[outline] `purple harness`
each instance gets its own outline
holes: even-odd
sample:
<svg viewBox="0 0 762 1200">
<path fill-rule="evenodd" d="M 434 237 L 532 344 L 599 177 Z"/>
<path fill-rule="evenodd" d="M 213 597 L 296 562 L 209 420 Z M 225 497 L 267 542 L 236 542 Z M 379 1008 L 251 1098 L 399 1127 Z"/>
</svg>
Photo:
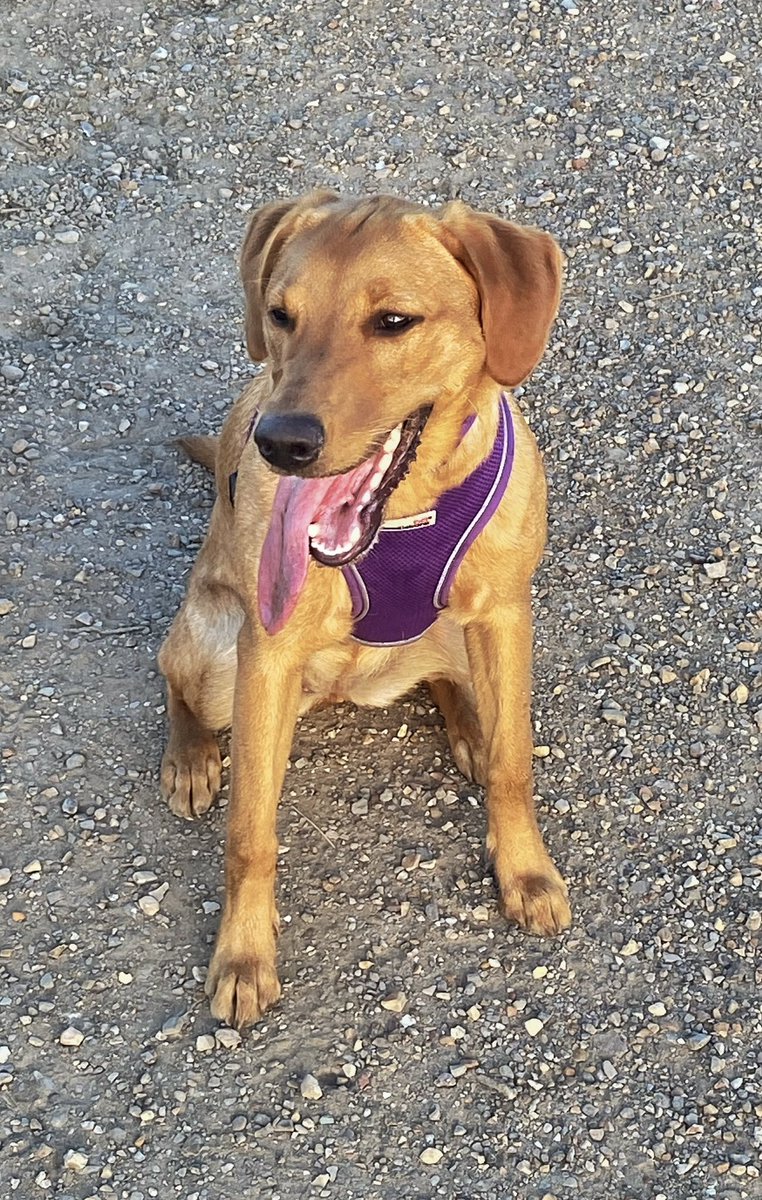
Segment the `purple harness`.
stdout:
<svg viewBox="0 0 762 1200">
<path fill-rule="evenodd" d="M 395 646 L 417 641 L 434 623 L 440 610 L 447 606 L 452 583 L 465 554 L 493 516 L 503 496 L 511 474 L 514 455 L 514 431 L 512 415 L 506 397 L 501 395 L 498 431 L 491 453 L 462 484 L 443 494 L 431 512 L 383 524 L 375 545 L 360 563 L 341 567 L 352 597 L 353 638 L 366 645 Z M 474 422 L 471 417 L 463 432 Z"/>
<path fill-rule="evenodd" d="M 360 563 L 341 567 L 352 598 L 353 638 L 362 644 L 391 647 L 416 641 L 429 629 L 448 602 L 451 587 L 464 556 L 495 513 L 509 481 L 514 460 L 514 426 L 508 399 L 501 393 L 497 436 L 490 455 L 458 486 L 443 494 L 432 511 L 385 523 L 370 551 Z M 231 473 L 228 482 L 230 504 L 234 505 L 238 471 Z M 473 425 L 473 416 L 464 424 L 463 435 Z"/>
</svg>

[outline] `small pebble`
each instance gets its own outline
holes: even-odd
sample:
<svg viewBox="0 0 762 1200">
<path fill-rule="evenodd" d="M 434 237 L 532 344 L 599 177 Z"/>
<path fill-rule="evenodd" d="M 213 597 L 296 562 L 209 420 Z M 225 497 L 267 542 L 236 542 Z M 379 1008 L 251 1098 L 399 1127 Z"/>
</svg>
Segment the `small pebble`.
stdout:
<svg viewBox="0 0 762 1200">
<path fill-rule="evenodd" d="M 619 950 L 619 954 L 623 957 L 628 957 L 636 955 L 642 948 L 641 943 L 634 940 L 630 940 Z"/>
<path fill-rule="evenodd" d="M 698 1051 L 707 1046 L 711 1039 L 710 1034 L 703 1032 L 696 1032 L 689 1035 L 685 1040 L 687 1048 L 692 1051 Z"/>
<path fill-rule="evenodd" d="M 80 1151 L 72 1150 L 68 1150 L 64 1155 L 63 1164 L 66 1169 L 78 1172 L 83 1171 L 88 1164 L 89 1159 L 87 1155 Z"/>
<path fill-rule="evenodd" d="M 424 1165 L 431 1166 L 438 1164 L 443 1159 L 443 1151 L 435 1147 L 426 1147 L 420 1154 L 420 1160 Z"/>
<path fill-rule="evenodd" d="M 240 1046 L 242 1040 L 241 1035 L 237 1030 L 226 1027 L 222 1027 L 216 1031 L 215 1038 L 218 1045 L 227 1049 L 233 1049 Z"/>
<path fill-rule="evenodd" d="M 625 727 L 627 723 L 627 715 L 615 701 L 608 701 L 601 710 L 601 715 L 604 721 L 619 727 Z"/>
<path fill-rule="evenodd" d="M 381 1007 L 388 1011 L 396 1013 L 401 1013 L 404 1009 L 407 1003 L 407 996 L 403 993 L 399 993 L 388 997 L 381 1001 Z"/>
<path fill-rule="evenodd" d="M 161 1027 L 161 1035 L 166 1039 L 171 1040 L 180 1036 L 184 1030 L 188 1022 L 189 1014 L 188 1010 L 172 1015 L 164 1021 Z"/>
<path fill-rule="evenodd" d="M 81 1045 L 85 1038 L 85 1034 L 73 1026 L 68 1026 L 60 1035 L 59 1040 L 61 1045 L 69 1047 L 77 1047 Z"/>
<path fill-rule="evenodd" d="M 316 1101 L 321 1099 L 323 1095 L 321 1087 L 316 1077 L 312 1074 L 307 1073 L 302 1079 L 300 1085 L 300 1090 L 302 1098 L 309 1101 Z"/>
<path fill-rule="evenodd" d="M 704 564 L 704 570 L 706 574 L 710 579 L 715 580 L 724 579 L 727 575 L 727 562 L 724 560 L 714 560 Z"/>
</svg>

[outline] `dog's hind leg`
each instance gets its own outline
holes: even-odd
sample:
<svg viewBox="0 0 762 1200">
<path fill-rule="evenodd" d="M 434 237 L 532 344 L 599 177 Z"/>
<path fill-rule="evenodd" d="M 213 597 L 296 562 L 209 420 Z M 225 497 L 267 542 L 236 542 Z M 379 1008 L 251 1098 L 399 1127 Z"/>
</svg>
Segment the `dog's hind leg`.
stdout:
<svg viewBox="0 0 762 1200">
<path fill-rule="evenodd" d="M 428 682 L 434 700 L 445 719 L 447 734 L 453 757 L 458 768 L 468 780 L 482 785 L 486 784 L 486 758 L 484 742 L 472 691 L 463 685 L 446 679 L 436 679 Z"/>
<path fill-rule="evenodd" d="M 219 790 L 221 775 L 221 759 L 218 744 L 213 733 L 205 728 L 176 692 L 172 685 L 168 683 L 167 706 L 170 722 L 169 738 L 162 760 L 160 775 L 162 792 L 174 814 L 189 819 L 197 818 L 207 811 Z"/>
<path fill-rule="evenodd" d="M 217 527 L 220 519 L 213 514 L 209 534 L 200 552 L 190 578 L 187 595 L 159 652 L 159 666 L 167 681 L 167 705 L 169 720 L 169 736 L 161 767 L 161 789 L 173 812 L 187 819 L 199 818 L 211 805 L 220 787 L 221 761 L 215 733 L 231 724 L 237 659 L 237 637 L 243 621 L 243 614 L 231 585 Z"/>
</svg>

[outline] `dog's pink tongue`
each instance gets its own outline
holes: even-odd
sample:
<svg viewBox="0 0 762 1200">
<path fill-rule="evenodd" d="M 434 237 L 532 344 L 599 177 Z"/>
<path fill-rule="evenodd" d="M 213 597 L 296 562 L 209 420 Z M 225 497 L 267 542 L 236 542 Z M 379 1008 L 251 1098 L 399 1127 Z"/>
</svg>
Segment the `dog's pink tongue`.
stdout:
<svg viewBox="0 0 762 1200">
<path fill-rule="evenodd" d="M 258 586 L 259 617 L 268 633 L 275 634 L 283 627 L 293 611 L 306 579 L 309 559 L 309 545 L 308 528 L 332 480 L 328 478 L 305 479 L 286 476 L 279 481 L 273 506 L 269 528 L 265 538 L 259 567 Z"/>
</svg>

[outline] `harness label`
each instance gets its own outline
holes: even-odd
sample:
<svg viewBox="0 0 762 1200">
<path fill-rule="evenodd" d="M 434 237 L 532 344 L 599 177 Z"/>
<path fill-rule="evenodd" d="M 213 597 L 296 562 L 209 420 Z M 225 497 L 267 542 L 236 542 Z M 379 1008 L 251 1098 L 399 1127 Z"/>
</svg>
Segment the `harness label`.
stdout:
<svg viewBox="0 0 762 1200">
<path fill-rule="evenodd" d="M 405 517 L 385 521 L 381 526 L 381 530 L 402 530 L 417 529 L 432 526 L 436 524 L 437 514 L 436 510 L 429 510 L 429 511 Z"/>
</svg>

